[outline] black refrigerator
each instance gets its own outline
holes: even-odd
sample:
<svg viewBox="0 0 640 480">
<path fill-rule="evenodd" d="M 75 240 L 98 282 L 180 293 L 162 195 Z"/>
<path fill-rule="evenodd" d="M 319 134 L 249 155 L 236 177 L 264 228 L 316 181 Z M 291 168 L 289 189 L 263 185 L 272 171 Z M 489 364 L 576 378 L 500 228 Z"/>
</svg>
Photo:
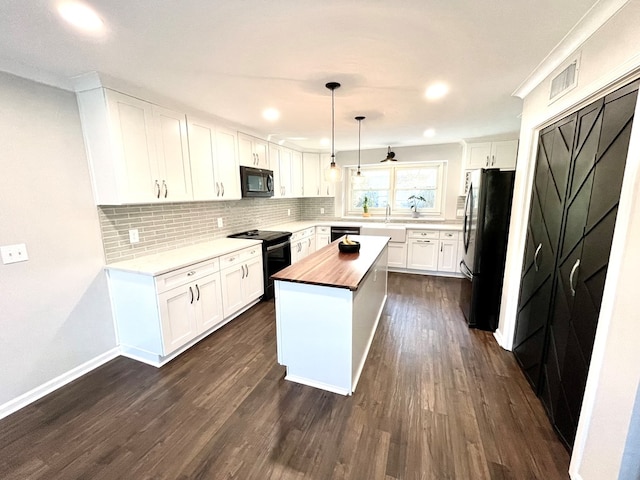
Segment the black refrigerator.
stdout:
<svg viewBox="0 0 640 480">
<path fill-rule="evenodd" d="M 466 198 L 463 228 L 463 238 L 464 256 L 460 263 L 460 271 L 467 278 L 462 280 L 460 296 L 460 306 L 469 326 L 484 330 L 495 331 L 498 325 L 512 198 L 515 172 L 495 169 L 483 169 L 471 171 Z"/>
</svg>

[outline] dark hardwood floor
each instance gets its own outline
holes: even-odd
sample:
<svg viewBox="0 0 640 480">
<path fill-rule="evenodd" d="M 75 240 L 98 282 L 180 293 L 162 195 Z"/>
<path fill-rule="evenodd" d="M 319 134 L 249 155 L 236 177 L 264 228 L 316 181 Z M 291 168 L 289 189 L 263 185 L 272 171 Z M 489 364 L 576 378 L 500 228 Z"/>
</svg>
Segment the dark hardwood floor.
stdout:
<svg viewBox="0 0 640 480">
<path fill-rule="evenodd" d="M 388 301 L 355 395 L 348 398 L 283 380 L 284 368 L 276 363 L 274 302 L 262 303 L 160 369 L 120 357 L 20 411 L 0 421 L 0 479 L 361 479 L 365 480 L 422 479 L 567 479 L 569 456 L 556 437 L 542 407 L 517 366 L 512 354 L 501 349 L 489 333 L 468 329 L 457 305 L 459 280 L 390 273 Z"/>
</svg>

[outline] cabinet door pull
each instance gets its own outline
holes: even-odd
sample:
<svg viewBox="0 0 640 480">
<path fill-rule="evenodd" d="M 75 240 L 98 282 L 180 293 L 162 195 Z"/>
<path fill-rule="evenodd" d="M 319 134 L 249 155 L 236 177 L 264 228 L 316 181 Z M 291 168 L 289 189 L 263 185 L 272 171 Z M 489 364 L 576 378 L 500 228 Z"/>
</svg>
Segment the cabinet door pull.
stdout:
<svg viewBox="0 0 640 480">
<path fill-rule="evenodd" d="M 216 182 L 216 196 L 219 196 L 220 194 L 220 188 L 218 182 Z"/>
<path fill-rule="evenodd" d="M 159 183 L 158 180 L 155 180 L 156 194 L 156 198 L 158 198 L 159 200 L 161 193 L 161 188 Z"/>
<path fill-rule="evenodd" d="M 329 187 L 327 186 L 326 192 L 327 190 L 327 196 L 329 196 Z"/>
<path fill-rule="evenodd" d="M 538 272 L 539 270 L 539 266 L 537 262 L 537 259 L 540 251 L 542 247 L 542 243 L 540 243 L 537 247 L 535 252 L 534 255 L 534 261 L 535 271 Z"/>
<path fill-rule="evenodd" d="M 200 292 L 199 287 L 196 283 L 195 286 L 197 292 L 197 296 L 196 301 L 199 301 L 200 297 Z"/>
<path fill-rule="evenodd" d="M 249 275 L 249 272 L 248 265 L 245 264 L 246 274 L 247 279 Z"/>
<path fill-rule="evenodd" d="M 489 164 L 489 155 L 487 155 L 486 160 L 485 166 L 487 166 L 488 168 Z"/>
<path fill-rule="evenodd" d="M 571 293 L 575 298 L 576 291 L 574 285 L 574 275 L 576 271 L 580 264 L 580 259 L 578 258 L 573 266 L 571 270 L 570 277 L 570 284 Z"/>
<path fill-rule="evenodd" d="M 245 278 L 245 274 L 244 265 L 241 265 L 242 275 L 241 279 L 242 278 L 243 279 Z"/>
<path fill-rule="evenodd" d="M 309 247 L 310 249 L 311 243 L 311 238 L 308 239 Z"/>
<path fill-rule="evenodd" d="M 443 252 L 443 244 L 441 244 L 441 246 L 440 251 Z"/>
<path fill-rule="evenodd" d="M 189 289 L 191 297 L 190 304 L 193 304 L 194 300 L 194 295 L 193 290 L 191 286 L 189 286 Z"/>
<path fill-rule="evenodd" d="M 168 194 L 168 187 L 164 179 L 162 183 L 162 184 L 164 188 L 164 198 L 167 198 Z"/>
<path fill-rule="evenodd" d="M 224 190 L 224 185 L 221 181 L 220 185 L 221 183 L 221 194 L 224 198 L 225 188 Z"/>
<path fill-rule="evenodd" d="M 189 271 L 187 274 L 187 276 L 192 276 L 197 272 L 195 271 Z"/>
<path fill-rule="evenodd" d="M 317 194 L 319 197 L 320 193 L 320 187 L 318 187 L 317 190 Z"/>
<path fill-rule="evenodd" d="M 492 166 L 494 166 L 495 162 L 495 155 L 492 155 L 491 167 Z"/>
</svg>

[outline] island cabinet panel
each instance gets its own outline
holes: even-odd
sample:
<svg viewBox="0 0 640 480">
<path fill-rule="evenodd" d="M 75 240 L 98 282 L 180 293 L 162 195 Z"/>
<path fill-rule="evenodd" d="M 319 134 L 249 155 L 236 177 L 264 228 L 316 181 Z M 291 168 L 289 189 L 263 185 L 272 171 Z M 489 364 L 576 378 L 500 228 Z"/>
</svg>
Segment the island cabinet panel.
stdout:
<svg viewBox="0 0 640 480">
<path fill-rule="evenodd" d="M 334 242 L 275 275 L 275 292 L 278 362 L 288 368 L 285 379 L 344 395 L 350 395 L 355 390 L 387 298 L 388 237 L 352 236 L 361 243 L 360 253 L 344 254 L 338 251 L 338 243 Z"/>
</svg>

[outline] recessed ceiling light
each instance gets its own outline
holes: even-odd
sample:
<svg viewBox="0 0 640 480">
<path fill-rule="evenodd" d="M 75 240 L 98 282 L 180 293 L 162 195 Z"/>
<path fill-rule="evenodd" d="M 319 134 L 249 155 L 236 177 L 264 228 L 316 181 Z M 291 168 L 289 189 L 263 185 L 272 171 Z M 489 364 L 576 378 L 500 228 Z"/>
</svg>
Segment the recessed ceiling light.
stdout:
<svg viewBox="0 0 640 480">
<path fill-rule="evenodd" d="M 430 129 L 426 129 L 423 133 L 423 136 L 429 138 L 434 137 L 436 132 L 435 131 L 433 128 L 428 128 Z"/>
<path fill-rule="evenodd" d="M 330 139 L 328 138 L 323 138 L 320 140 L 320 144 L 323 146 L 327 146 L 330 145 Z"/>
<path fill-rule="evenodd" d="M 275 121 L 279 118 L 280 114 L 280 113 L 277 109 L 273 108 L 268 108 L 264 110 L 262 114 L 263 118 L 269 121 Z"/>
<path fill-rule="evenodd" d="M 92 8 L 85 4 L 80 2 L 65 2 L 58 5 L 58 11 L 62 18 L 75 27 L 87 32 L 101 32 L 104 26 L 104 22 Z"/>
<path fill-rule="evenodd" d="M 435 100 L 441 98 L 447 94 L 449 90 L 449 88 L 446 84 L 442 83 L 436 83 L 429 86 L 426 90 L 425 95 L 427 99 L 431 100 Z"/>
</svg>

